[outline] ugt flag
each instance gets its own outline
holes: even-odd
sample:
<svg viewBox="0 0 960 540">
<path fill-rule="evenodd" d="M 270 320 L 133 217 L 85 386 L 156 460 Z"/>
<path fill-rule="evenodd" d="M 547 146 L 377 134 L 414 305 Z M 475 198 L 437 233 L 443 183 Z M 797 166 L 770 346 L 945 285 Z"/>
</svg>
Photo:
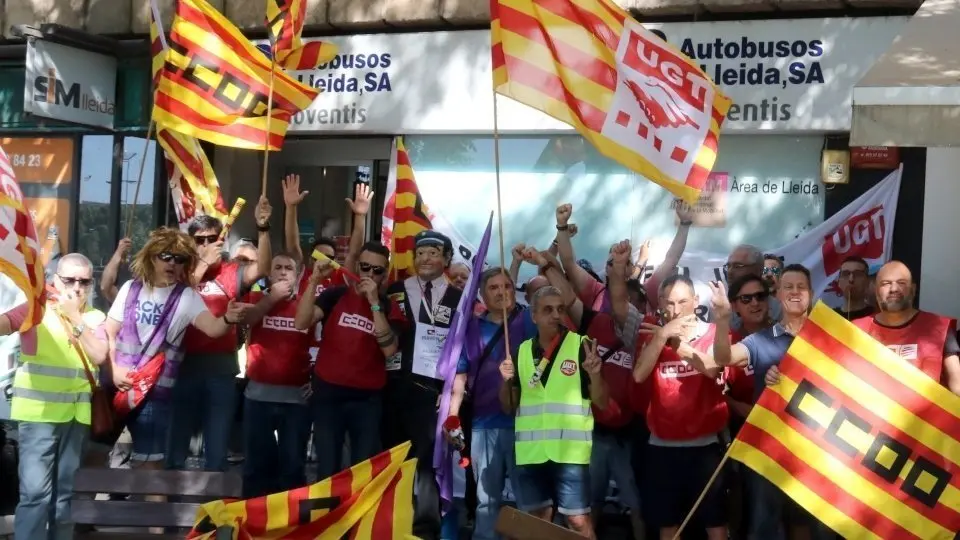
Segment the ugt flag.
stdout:
<svg viewBox="0 0 960 540">
<path fill-rule="evenodd" d="M 626 166 L 694 205 L 716 160 L 720 128 L 732 103 L 692 60 L 638 23 L 612 0 L 490 0 L 494 91 L 541 111 L 573 127 L 606 156 Z"/>
</svg>

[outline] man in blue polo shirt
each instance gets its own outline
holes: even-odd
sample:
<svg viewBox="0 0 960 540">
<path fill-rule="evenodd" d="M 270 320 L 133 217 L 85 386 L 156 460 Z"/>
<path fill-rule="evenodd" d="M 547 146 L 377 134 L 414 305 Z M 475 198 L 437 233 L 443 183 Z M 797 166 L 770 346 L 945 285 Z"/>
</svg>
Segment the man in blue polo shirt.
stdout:
<svg viewBox="0 0 960 540">
<path fill-rule="evenodd" d="M 779 364 L 808 316 L 811 300 L 811 279 L 809 270 L 799 264 L 792 264 L 785 267 L 781 274 L 777 297 L 782 306 L 781 318 L 774 326 L 748 336 L 737 344 L 730 345 L 729 328 L 731 317 L 731 307 L 723 282 L 711 283 L 712 295 L 712 311 L 715 315 L 716 333 L 713 352 L 715 362 L 722 366 L 730 365 L 741 367 L 752 366 L 754 370 L 755 398 L 759 398 L 767 381 L 779 375 Z M 808 514 L 793 502 L 778 488 L 760 475 L 750 471 L 747 480 L 750 503 L 748 533 L 748 540 L 781 540 L 785 538 L 783 523 L 784 513 L 787 518 L 787 526 L 791 529 L 809 527 L 811 540 L 833 540 L 837 537 L 830 529 Z"/>
<path fill-rule="evenodd" d="M 512 356 L 516 357 L 518 345 L 537 333 L 528 309 L 516 304 L 514 282 L 500 267 L 493 267 L 481 273 L 479 290 L 487 310 L 481 315 L 472 315 L 467 327 L 464 347 L 459 363 L 450 402 L 450 416 L 459 416 L 466 388 L 472 397 L 473 415 L 472 436 L 470 452 L 477 487 L 477 506 L 473 538 L 479 540 L 496 538 L 494 527 L 502 502 L 502 494 L 507 475 L 515 483 L 514 416 L 503 413 L 498 395 L 502 380 L 499 367 L 505 356 L 503 314 L 508 313 L 509 338 Z M 515 494 L 518 487 L 512 485 Z"/>
</svg>

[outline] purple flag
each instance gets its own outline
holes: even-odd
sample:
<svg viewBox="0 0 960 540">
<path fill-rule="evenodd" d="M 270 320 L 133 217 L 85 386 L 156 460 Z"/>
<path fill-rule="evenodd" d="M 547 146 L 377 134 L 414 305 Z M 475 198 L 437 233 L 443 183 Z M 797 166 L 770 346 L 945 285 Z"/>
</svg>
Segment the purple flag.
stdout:
<svg viewBox="0 0 960 540">
<path fill-rule="evenodd" d="M 438 419 L 433 457 L 433 465 L 438 483 L 444 513 L 448 509 L 453 497 L 453 481 L 450 445 L 443 434 L 443 423 L 449 414 L 450 400 L 458 362 L 460 358 L 469 317 L 473 315 L 473 308 L 478 295 L 480 283 L 480 276 L 483 271 L 491 237 L 493 212 L 491 213 L 487 226 L 472 263 L 472 270 L 456 312 L 452 317 L 450 331 L 445 342 L 438 361 L 437 374 L 444 382 L 444 388 L 438 412 Z"/>
</svg>

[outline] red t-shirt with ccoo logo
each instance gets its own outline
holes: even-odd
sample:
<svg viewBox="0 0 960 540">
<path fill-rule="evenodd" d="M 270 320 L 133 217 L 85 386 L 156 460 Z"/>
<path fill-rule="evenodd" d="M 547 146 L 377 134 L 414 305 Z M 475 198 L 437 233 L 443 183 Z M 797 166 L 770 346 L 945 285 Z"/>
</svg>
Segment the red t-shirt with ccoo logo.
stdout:
<svg viewBox="0 0 960 540">
<path fill-rule="evenodd" d="M 316 304 L 324 313 L 321 339 L 315 367 L 315 375 L 324 382 L 357 389 L 374 390 L 382 389 L 386 383 L 386 361 L 375 336 L 373 313 L 368 301 L 355 292 L 354 288 L 349 286 L 326 288 L 316 300 Z M 386 307 L 386 317 L 394 329 L 404 326 L 406 321 L 397 302 L 383 297 L 380 305 Z"/>
<path fill-rule="evenodd" d="M 317 285 L 314 294 L 317 299 L 323 291 L 331 287 L 346 285 L 345 275 L 342 269 L 335 269 L 330 276 Z M 315 361 L 319 348 L 319 344 L 322 337 L 322 323 L 318 323 L 310 332 L 309 351 L 311 357 L 311 361 Z M 312 268 L 308 268 L 301 274 L 301 279 L 298 285 L 298 297 L 303 295 L 308 287 L 310 278 L 313 272 Z"/>
<path fill-rule="evenodd" d="M 225 314 L 230 300 L 238 297 L 240 291 L 242 267 L 238 263 L 232 262 L 222 262 L 214 268 L 207 271 L 201 283 L 197 286 L 197 290 L 203 299 L 207 308 L 214 317 L 220 317 Z M 187 328 L 183 343 L 186 355 L 219 354 L 228 354 L 236 352 L 238 340 L 236 326 L 231 326 L 226 334 L 218 338 L 211 338 L 192 325 Z"/>
<path fill-rule="evenodd" d="M 297 307 L 297 299 L 278 302 L 259 322 L 250 328 L 246 373 L 250 380 L 266 384 L 290 386 L 301 386 L 309 382 L 309 359 L 308 348 L 311 332 L 297 330 L 294 325 Z M 265 296 L 263 292 L 252 292 L 250 296 L 250 302 L 256 304 Z"/>
</svg>

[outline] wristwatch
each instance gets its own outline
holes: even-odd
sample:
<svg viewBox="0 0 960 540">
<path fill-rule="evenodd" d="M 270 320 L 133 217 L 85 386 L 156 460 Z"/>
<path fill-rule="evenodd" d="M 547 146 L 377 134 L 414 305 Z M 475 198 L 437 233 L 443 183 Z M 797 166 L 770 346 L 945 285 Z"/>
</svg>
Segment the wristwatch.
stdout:
<svg viewBox="0 0 960 540">
<path fill-rule="evenodd" d="M 79 338 L 83 333 L 85 329 L 85 324 L 82 323 L 78 325 L 73 327 L 73 334 L 75 338 Z"/>
<path fill-rule="evenodd" d="M 375 304 L 371 305 L 371 311 L 374 312 L 380 312 L 381 310 L 381 306 L 378 304 Z"/>
</svg>

